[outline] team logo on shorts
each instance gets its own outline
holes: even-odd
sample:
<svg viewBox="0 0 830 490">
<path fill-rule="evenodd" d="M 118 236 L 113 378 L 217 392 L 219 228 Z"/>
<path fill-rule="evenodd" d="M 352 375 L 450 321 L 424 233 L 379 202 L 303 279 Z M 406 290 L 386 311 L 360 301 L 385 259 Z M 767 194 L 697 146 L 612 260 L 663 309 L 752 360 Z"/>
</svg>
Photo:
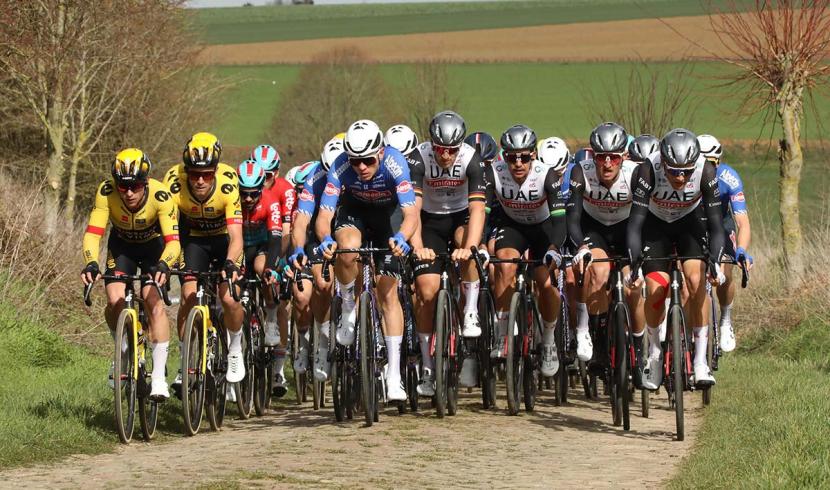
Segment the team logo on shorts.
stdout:
<svg viewBox="0 0 830 490">
<path fill-rule="evenodd" d="M 337 187 L 333 184 L 331 183 L 327 183 L 324 191 L 326 195 L 333 196 L 334 196 L 338 195 L 338 191 Z"/>
</svg>

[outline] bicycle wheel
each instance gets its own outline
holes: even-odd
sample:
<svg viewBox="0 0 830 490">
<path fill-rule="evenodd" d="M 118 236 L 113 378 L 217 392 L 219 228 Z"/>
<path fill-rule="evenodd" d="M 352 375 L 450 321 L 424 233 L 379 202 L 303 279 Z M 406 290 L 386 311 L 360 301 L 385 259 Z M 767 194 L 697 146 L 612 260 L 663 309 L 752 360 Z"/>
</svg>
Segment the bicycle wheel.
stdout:
<svg viewBox="0 0 830 490">
<path fill-rule="evenodd" d="M 592 385 L 592 381 L 587 368 L 587 362 L 578 359 L 578 368 L 580 380 L 583 388 L 586 399 L 592 399 L 596 397 L 594 388 Z"/>
<path fill-rule="evenodd" d="M 113 375 L 114 389 L 115 419 L 119 437 L 122 443 L 130 443 L 134 431 L 137 397 L 137 380 L 134 372 L 137 367 L 134 362 L 135 356 L 134 323 L 131 313 L 126 307 L 119 316 L 116 329 L 115 339 L 115 363 Z M 124 344 L 128 345 L 126 351 L 121 348 Z"/>
<path fill-rule="evenodd" d="M 707 351 L 707 361 L 710 371 L 714 373 L 715 361 L 715 327 L 710 323 L 708 328 Z M 702 397 L 703 405 L 707 406 L 711 403 L 712 391 L 713 386 L 708 386 L 708 385 L 702 388 Z"/>
<path fill-rule="evenodd" d="M 140 362 L 139 371 L 138 398 L 138 408 L 140 424 L 144 440 L 149 441 L 153 439 L 157 428 L 159 403 L 152 401 L 149 397 L 151 387 L 149 382 L 153 368 L 152 360 L 152 356 L 147 356 L 146 343 L 144 345 L 144 364 Z"/>
<path fill-rule="evenodd" d="M 361 398 L 366 426 L 373 426 L 375 414 L 376 389 L 375 382 L 375 346 L 372 341 L 374 327 L 370 310 L 371 306 L 371 300 L 368 291 L 360 294 L 359 315 L 359 345 Z"/>
<path fill-rule="evenodd" d="M 266 349 L 264 339 L 264 332 L 257 319 L 257 321 L 252 330 L 252 351 L 254 359 L 254 393 L 253 400 L 254 410 L 257 416 L 262 416 L 267 409 L 270 403 L 270 395 L 269 372 L 268 368 L 270 356 L 270 352 Z M 259 316 L 256 318 L 263 318 Z"/>
<path fill-rule="evenodd" d="M 203 326 L 204 318 L 202 309 L 193 307 L 188 315 L 185 325 L 181 356 L 182 388 L 182 403 L 185 434 L 191 436 L 199 432 L 205 403 L 206 387 L 206 373 L 202 370 L 203 356 L 203 349 L 205 342 L 203 335 Z"/>
<path fill-rule="evenodd" d="M 630 400 L 629 383 L 629 374 L 628 369 L 630 362 L 630 353 L 627 340 L 628 317 L 623 305 L 616 305 L 615 310 L 613 327 L 615 336 L 614 359 L 615 370 L 614 377 L 616 404 L 624 430 L 630 430 L 630 421 L 629 404 Z"/>
<path fill-rule="evenodd" d="M 479 294 L 478 314 L 482 332 L 478 339 L 477 351 L 478 355 L 479 371 L 483 408 L 487 409 L 496 407 L 496 381 L 497 375 L 496 370 L 497 364 L 491 360 L 490 353 L 494 346 L 494 320 L 493 322 L 494 309 L 491 295 L 488 290 L 481 290 Z"/>
<path fill-rule="evenodd" d="M 324 406 L 324 398 L 325 394 L 324 390 L 325 386 L 325 382 L 320 382 L 312 372 L 311 377 L 313 408 L 315 411 Z M 309 354 L 309 360 L 308 365 L 312 368 L 315 364 L 315 358 L 319 344 L 319 336 L 314 326 L 310 327 L 311 344 L 312 348 Z"/>
<path fill-rule="evenodd" d="M 447 334 L 447 346 L 445 349 L 447 352 L 447 414 L 452 417 L 457 413 L 458 403 L 459 379 L 462 362 L 462 347 L 461 343 L 463 340 L 460 334 L 460 330 L 457 320 L 458 316 L 452 314 L 452 309 L 448 309 L 447 312 L 450 321 L 446 323 L 450 328 Z"/>
<path fill-rule="evenodd" d="M 521 293 L 515 291 L 511 299 L 508 318 L 507 337 L 506 370 L 506 377 L 505 381 L 507 390 L 508 412 L 509 415 L 517 415 L 519 411 L 522 381 L 522 334 L 523 330 L 522 325 L 518 325 L 518 332 L 516 331 L 517 323 L 523 323 L 522 317 L 524 317 Z"/>
<path fill-rule="evenodd" d="M 240 418 L 244 420 L 249 418 L 252 412 L 254 385 L 254 360 L 252 336 L 250 318 L 243 324 L 242 350 L 245 369 L 245 377 L 236 385 L 237 393 L 237 408 L 240 414 Z"/>
<path fill-rule="evenodd" d="M 419 367 L 415 361 L 407 363 L 406 374 L 406 388 L 409 404 L 410 411 L 417 412 L 419 408 L 419 404 L 417 388 L 419 381 L 419 377 L 418 373 Z"/>
<path fill-rule="evenodd" d="M 436 311 L 434 337 L 435 388 L 435 397 L 434 395 L 436 414 L 439 418 L 443 418 L 445 414 L 447 402 L 448 379 L 449 371 L 448 345 L 450 325 L 449 300 L 449 293 L 445 290 L 439 291 L 436 303 Z"/>
<path fill-rule="evenodd" d="M 331 374 L 333 404 L 335 419 L 338 422 L 342 422 L 344 418 L 347 395 L 346 370 L 342 368 L 339 361 L 340 355 L 336 354 L 331 358 Z"/>
<path fill-rule="evenodd" d="M 212 354 L 209 358 L 209 381 L 207 386 L 211 388 L 206 405 L 206 413 L 208 421 L 212 430 L 217 431 L 221 429 L 224 421 L 227 397 L 227 392 L 229 385 L 226 380 L 227 367 L 228 363 L 227 358 L 227 348 L 226 341 L 227 335 L 223 327 L 218 327 L 209 342 L 209 349 Z"/>
<path fill-rule="evenodd" d="M 525 331 L 522 337 L 523 351 L 525 351 L 522 360 L 523 365 L 522 369 L 523 373 L 522 380 L 525 411 L 530 412 L 534 411 L 537 391 L 541 381 L 542 382 L 539 364 L 540 359 L 539 346 L 536 341 L 536 336 L 542 332 L 541 318 L 535 304 L 531 301 L 528 315 L 527 313 L 522 317 L 526 319 L 528 327 Z M 527 303 L 525 303 L 525 311 L 528 310 Z"/>
<path fill-rule="evenodd" d="M 300 344 L 300 334 L 293 319 L 289 319 L 289 331 L 291 332 L 290 357 L 292 363 L 292 367 L 294 386 L 296 397 L 296 404 L 299 405 L 307 401 L 307 385 L 306 372 L 298 373 L 294 367 L 299 350 Z"/>
<path fill-rule="evenodd" d="M 668 335 L 670 336 L 669 343 L 671 350 L 671 370 L 672 388 L 676 421 L 676 432 L 678 441 L 683 441 L 685 436 L 683 405 L 683 394 L 685 382 L 685 354 L 683 351 L 682 326 L 683 316 L 682 310 L 679 305 L 673 305 L 670 311 L 670 318 Z"/>
<path fill-rule="evenodd" d="M 555 385 L 555 405 L 560 406 L 567 402 L 567 395 L 570 382 L 570 378 L 567 367 L 567 346 L 565 344 L 565 332 L 568 327 L 568 314 L 565 300 L 560 302 L 560 313 L 554 335 L 560 366 L 554 377 Z"/>
</svg>

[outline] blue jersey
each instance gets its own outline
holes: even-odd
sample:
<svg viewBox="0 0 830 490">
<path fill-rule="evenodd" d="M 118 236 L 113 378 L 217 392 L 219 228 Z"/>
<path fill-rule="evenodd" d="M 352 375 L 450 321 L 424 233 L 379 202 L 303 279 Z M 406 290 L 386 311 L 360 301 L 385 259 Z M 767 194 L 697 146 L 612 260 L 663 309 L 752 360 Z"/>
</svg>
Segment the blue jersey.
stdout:
<svg viewBox="0 0 830 490">
<path fill-rule="evenodd" d="M 742 181 L 738 173 L 730 166 L 724 163 L 720 163 L 717 167 L 718 185 L 724 215 L 728 214 L 730 209 L 733 214 L 746 214 L 747 211 Z"/>
<path fill-rule="evenodd" d="M 327 175 L 327 180 L 320 203 L 321 208 L 331 211 L 335 210 L 342 194 L 344 204 L 353 204 L 390 210 L 399 205 L 403 207 L 413 206 L 415 202 L 415 194 L 410 178 L 409 166 L 405 157 L 396 149 L 386 145 L 383 158 L 373 178 L 366 182 L 361 181 L 349 162 L 348 156 L 343 154 L 335 160 Z"/>
<path fill-rule="evenodd" d="M 298 201 L 298 213 L 303 213 L 313 218 L 315 216 L 325 188 L 327 180 L 327 172 L 318 162 L 308 173 L 303 182 L 302 189 L 299 194 Z"/>
</svg>

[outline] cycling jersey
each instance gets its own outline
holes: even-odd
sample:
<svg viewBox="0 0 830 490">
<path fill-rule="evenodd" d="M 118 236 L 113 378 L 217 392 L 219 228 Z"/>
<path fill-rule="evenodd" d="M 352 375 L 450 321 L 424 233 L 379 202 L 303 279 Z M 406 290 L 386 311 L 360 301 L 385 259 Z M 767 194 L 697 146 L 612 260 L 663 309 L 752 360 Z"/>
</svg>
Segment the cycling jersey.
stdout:
<svg viewBox="0 0 830 490">
<path fill-rule="evenodd" d="M 524 182 L 517 184 L 504 161 L 499 160 L 486 169 L 488 175 L 487 182 L 492 184 L 492 189 L 488 189 L 488 202 L 498 201 L 504 215 L 517 223 L 528 224 L 539 224 L 551 217 L 564 218 L 565 212 L 560 192 L 561 182 L 555 171 L 545 166 L 537 159 L 529 163 L 530 167 Z"/>
<path fill-rule="evenodd" d="M 444 169 L 436 160 L 429 141 L 418 146 L 411 154 L 414 162 L 411 168 L 411 176 L 416 196 L 422 197 L 422 211 L 433 214 L 450 214 L 465 210 L 471 202 L 484 202 L 486 189 L 483 177 L 484 168 L 479 155 L 472 146 L 462 143 L 453 163 Z"/>
<path fill-rule="evenodd" d="M 291 224 L 296 205 L 296 192 L 294 187 L 287 179 L 277 177 L 272 186 L 263 190 L 263 197 L 268 196 L 268 201 L 271 205 L 271 212 L 276 214 L 280 222 L 279 230 L 282 235 L 282 224 L 287 223 Z"/>
<path fill-rule="evenodd" d="M 403 155 L 396 149 L 390 146 L 385 146 L 383 157 L 374 176 L 367 182 L 361 181 L 349 162 L 348 156 L 344 153 L 336 159 L 327 175 L 327 181 L 319 207 L 334 212 L 343 193 L 343 205 L 354 204 L 371 208 L 385 208 L 392 209 L 397 205 L 407 207 L 415 204 L 415 197 L 410 178 L 409 167 Z"/>
<path fill-rule="evenodd" d="M 243 226 L 243 234 L 245 246 L 265 243 L 269 240 L 269 236 L 282 237 L 282 220 L 279 203 L 274 201 L 275 195 L 270 193 L 262 192 L 259 202 L 251 209 L 242 206 Z"/>
<path fill-rule="evenodd" d="M 590 216 L 597 221 L 608 226 L 621 222 L 628 218 L 631 207 L 632 195 L 631 196 L 632 178 L 638 164 L 628 160 L 622 161 L 617 178 L 608 189 L 600 181 L 595 162 L 591 160 L 585 160 L 571 172 L 569 200 L 568 207 L 580 215 L 583 209 Z M 577 231 L 573 227 L 569 226 L 570 232 Z"/>
<path fill-rule="evenodd" d="M 721 162 L 717 167 L 718 184 L 722 206 L 722 211 L 725 217 L 730 211 L 734 214 L 746 214 L 747 210 L 742 181 L 737 171 L 729 165 Z"/>
<path fill-rule="evenodd" d="M 201 201 L 194 197 L 191 193 L 184 164 L 180 164 L 170 169 L 164 179 L 180 212 L 182 228 L 185 236 L 217 236 L 227 234 L 227 224 L 242 224 L 242 215 L 238 187 L 238 180 L 236 172 L 233 168 L 223 163 L 219 163 L 216 170 L 214 181 L 214 186 L 207 198 Z"/>
<path fill-rule="evenodd" d="M 308 175 L 302 185 L 298 198 L 297 212 L 310 216 L 312 224 L 318 210 L 318 204 L 320 203 L 327 181 L 327 173 L 323 166 L 318 164 Z"/>
<path fill-rule="evenodd" d="M 154 179 L 149 179 L 145 191 L 144 201 L 137 211 L 129 211 L 116 190 L 113 179 L 107 179 L 98 186 L 94 206 L 90 214 L 87 228 L 83 241 L 84 258 L 86 263 L 97 261 L 101 238 L 105 232 L 108 220 L 112 225 L 112 234 L 122 242 L 144 244 L 163 236 L 165 245 L 159 259 L 164 261 L 168 266 L 173 267 L 177 261 L 180 250 L 178 222 L 175 206 L 170 194 L 162 183 Z"/>
<path fill-rule="evenodd" d="M 702 155 L 698 159 L 691 175 L 686 177 L 686 183 L 682 189 L 674 189 L 664 171 L 660 154 L 655 152 L 644 165 L 653 169 L 650 173 L 653 179 L 648 207 L 650 212 L 659 218 L 667 222 L 673 222 L 693 212 L 700 202 L 702 193 L 704 176 L 703 171 L 706 161 Z M 717 179 L 712 180 L 717 187 Z M 641 170 L 640 175 L 644 175 Z"/>
</svg>

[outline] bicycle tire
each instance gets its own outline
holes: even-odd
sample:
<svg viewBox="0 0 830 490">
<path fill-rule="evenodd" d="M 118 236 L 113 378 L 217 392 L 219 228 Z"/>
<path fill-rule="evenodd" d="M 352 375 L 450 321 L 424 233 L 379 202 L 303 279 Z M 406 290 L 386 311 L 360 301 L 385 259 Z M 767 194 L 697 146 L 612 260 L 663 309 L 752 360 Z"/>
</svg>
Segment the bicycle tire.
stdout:
<svg viewBox="0 0 830 490">
<path fill-rule="evenodd" d="M 251 328 L 249 320 L 242 325 L 243 332 L 242 341 L 243 362 L 245 367 L 245 378 L 236 384 L 237 394 L 237 409 L 242 420 L 246 420 L 250 417 L 252 412 L 254 384 L 253 349 L 251 338 Z"/>
<path fill-rule="evenodd" d="M 334 359 L 332 357 L 331 368 L 331 373 L 333 405 L 335 420 L 340 423 L 344 420 L 346 400 L 346 385 L 345 370 L 338 367 L 340 363 L 336 361 L 337 354 Z"/>
<path fill-rule="evenodd" d="M 206 404 L 206 417 L 212 430 L 217 432 L 222 428 L 224 420 L 229 384 L 226 380 L 227 364 L 227 347 L 225 343 L 226 334 L 224 327 L 218 326 L 218 322 L 214 324 L 216 329 L 216 337 L 212 345 L 213 357 L 212 362 L 208 362 L 209 370 L 209 378 L 210 396 L 206 399 L 210 402 Z"/>
<path fill-rule="evenodd" d="M 708 328 L 707 349 L 707 363 L 711 372 L 714 372 L 714 326 L 711 321 Z M 704 406 L 710 405 L 712 396 L 712 390 L 713 386 L 705 386 L 702 390 L 702 401 Z"/>
<path fill-rule="evenodd" d="M 554 377 L 555 385 L 555 405 L 561 406 L 567 403 L 567 396 L 570 383 L 570 378 L 567 367 L 567 346 L 565 345 L 565 331 L 568 327 L 568 315 L 565 301 L 561 301 L 559 319 L 555 328 L 554 339 L 556 344 L 557 352 L 560 364 L 559 369 Z"/>
<path fill-rule="evenodd" d="M 115 349 L 113 378 L 114 389 L 115 420 L 119 438 L 122 443 L 127 444 L 132 440 L 134 430 L 137 399 L 137 381 L 133 373 L 136 367 L 134 362 L 135 356 L 135 342 L 133 338 L 134 330 L 133 318 L 129 310 L 125 308 L 121 312 L 118 318 L 116 329 L 114 351 Z M 125 337 L 127 346 L 126 352 L 121 352 Z"/>
<path fill-rule="evenodd" d="M 615 309 L 615 323 L 614 327 L 615 337 L 615 357 L 616 369 L 615 378 L 617 402 L 619 406 L 623 429 L 626 431 L 630 430 L 630 417 L 629 406 L 630 400 L 629 377 L 630 351 L 628 343 L 628 338 L 626 334 L 629 327 L 628 322 L 628 315 L 623 305 L 617 305 Z"/>
<path fill-rule="evenodd" d="M 436 301 L 435 328 L 433 335 L 434 341 L 435 388 L 435 393 L 434 397 L 436 414 L 438 418 L 443 418 L 446 412 L 447 398 L 448 359 L 445 352 L 447 346 L 449 327 L 449 316 L 448 309 L 449 295 L 446 290 L 440 290 Z"/>
<path fill-rule="evenodd" d="M 374 424 L 375 410 L 375 375 L 373 361 L 375 357 L 375 347 L 372 342 L 372 331 L 374 327 L 371 320 L 370 304 L 371 300 L 368 292 L 364 292 L 360 294 L 359 315 L 359 333 L 361 398 L 366 426 L 370 427 Z"/>
<path fill-rule="evenodd" d="M 586 362 L 578 359 L 577 364 L 579 373 L 580 381 L 582 385 L 586 399 L 592 399 L 594 398 L 590 375 L 589 375 Z"/>
<path fill-rule="evenodd" d="M 641 399 L 641 414 L 643 418 L 649 418 L 650 402 L 650 391 L 646 389 L 640 389 Z"/>
<path fill-rule="evenodd" d="M 202 309 L 193 307 L 188 315 L 185 325 L 181 356 L 182 385 L 181 389 L 184 426 L 186 435 L 191 436 L 197 434 L 200 428 L 203 415 L 206 393 L 206 375 L 201 369 L 204 343 L 202 325 L 204 320 Z"/>
<path fill-rule="evenodd" d="M 409 362 L 407 365 L 406 374 L 407 392 L 409 404 L 409 410 L 414 413 L 419 411 L 419 402 L 417 388 L 419 383 L 418 366 L 416 363 Z"/>
<path fill-rule="evenodd" d="M 447 325 L 449 328 L 446 334 L 447 343 L 445 349 L 447 353 L 447 415 L 452 416 L 456 415 L 458 407 L 458 401 L 459 379 L 462 360 L 462 351 L 460 329 L 457 323 L 458 316 L 451 313 L 454 313 L 450 310 L 452 303 L 448 302 L 446 313 L 449 319 Z"/>
<path fill-rule="evenodd" d="M 531 298 L 529 316 L 527 313 L 527 303 L 525 303 L 525 314 L 523 318 L 532 320 L 532 324 L 523 332 L 523 343 L 525 335 L 527 337 L 528 353 L 522 357 L 523 368 L 522 366 L 523 375 L 522 379 L 524 404 L 526 413 L 534 411 L 538 387 L 542 380 L 539 363 L 540 357 L 539 350 L 534 333 L 538 334 L 542 331 L 541 318 L 535 304 Z"/>
<path fill-rule="evenodd" d="M 318 380 L 312 372 L 311 378 L 312 390 L 313 408 L 316 412 L 325 405 L 324 401 L 325 393 L 325 383 Z M 316 326 L 310 327 L 311 345 L 312 347 L 309 353 L 309 368 L 315 366 L 315 359 L 319 345 L 319 337 Z"/>
<path fill-rule="evenodd" d="M 673 388 L 674 407 L 676 419 L 676 436 L 678 441 L 683 441 L 685 437 L 684 417 L 683 408 L 683 394 L 685 382 L 685 353 L 683 352 L 682 329 L 683 313 L 679 305 L 673 305 L 670 311 L 671 313 L 669 328 L 669 335 L 671 335 L 670 345 L 672 350 L 671 367 L 671 372 Z"/>
<path fill-rule="evenodd" d="M 263 416 L 270 403 L 270 386 L 268 380 L 268 366 L 270 357 L 270 353 L 265 346 L 264 331 L 259 319 L 263 318 L 261 310 L 257 305 L 258 319 L 256 331 L 252 331 L 252 337 L 253 343 L 252 350 L 254 354 L 254 392 L 253 401 L 255 414 L 258 416 Z"/>
<path fill-rule="evenodd" d="M 494 308 L 492 302 L 492 297 L 488 290 L 481 290 L 479 294 L 478 316 L 480 324 L 482 328 L 482 334 L 479 336 L 477 348 L 479 367 L 479 375 L 482 394 L 482 405 L 484 409 L 496 408 L 496 368 L 497 364 L 491 361 L 490 353 L 494 346 L 494 320 L 493 322 Z"/>
<path fill-rule="evenodd" d="M 508 414 L 514 416 L 518 414 L 520 402 L 520 386 L 522 385 L 521 340 L 521 334 L 522 330 L 519 326 L 518 336 L 514 325 L 521 321 L 522 313 L 522 303 L 521 293 L 514 292 L 511 300 L 508 318 L 507 334 L 506 373 L 505 381 L 507 390 Z"/>
<path fill-rule="evenodd" d="M 142 433 L 143 439 L 148 442 L 154 438 L 158 420 L 158 414 L 159 404 L 149 398 L 151 387 L 147 380 L 150 379 L 153 368 L 152 359 L 152 355 L 148 358 L 146 354 L 146 342 L 144 353 L 145 360 L 144 364 L 139 366 L 138 408 L 140 425 Z"/>
</svg>

